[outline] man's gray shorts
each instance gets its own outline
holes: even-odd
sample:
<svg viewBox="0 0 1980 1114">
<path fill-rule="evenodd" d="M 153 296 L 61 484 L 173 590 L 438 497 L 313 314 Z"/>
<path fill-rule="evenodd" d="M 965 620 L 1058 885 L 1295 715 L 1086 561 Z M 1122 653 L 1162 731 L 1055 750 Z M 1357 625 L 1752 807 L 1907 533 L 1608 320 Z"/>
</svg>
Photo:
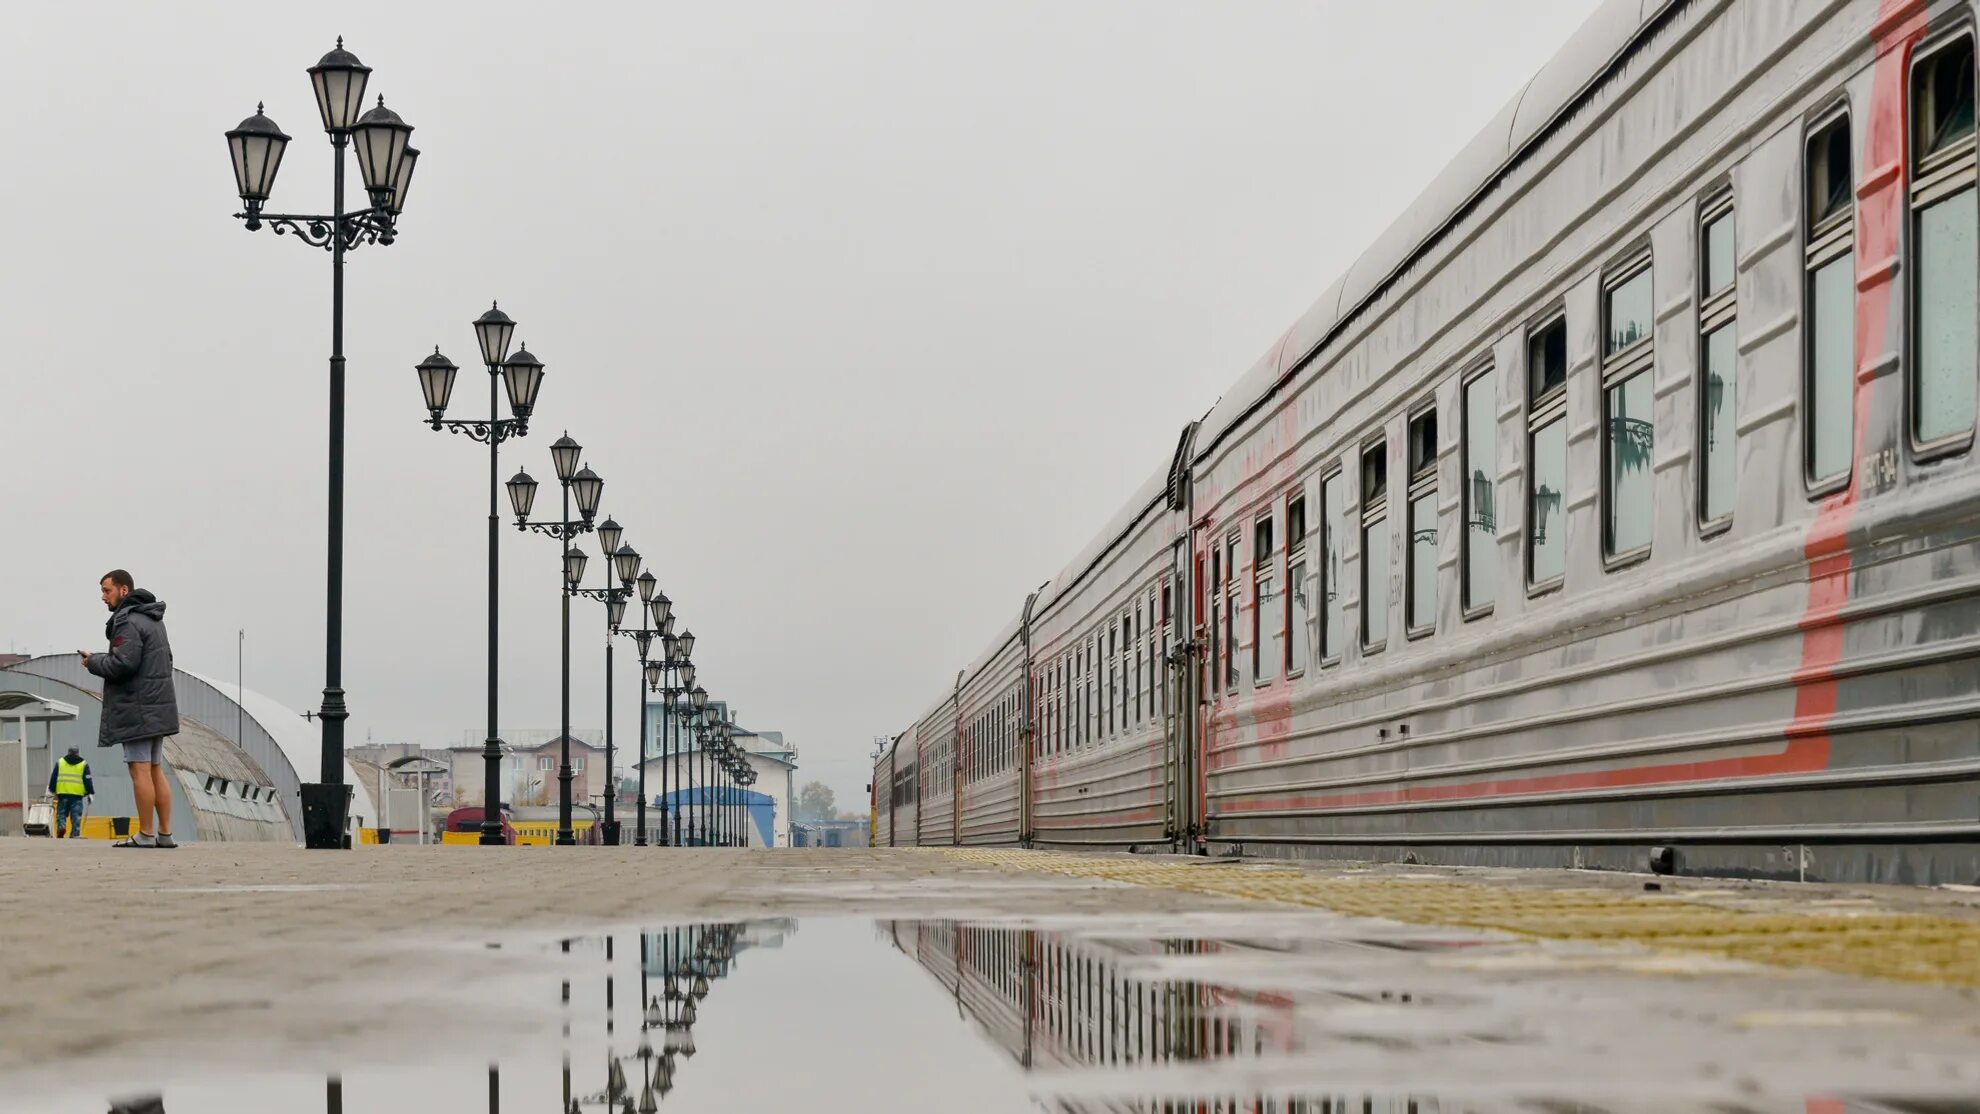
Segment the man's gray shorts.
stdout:
<svg viewBox="0 0 1980 1114">
<path fill-rule="evenodd" d="M 157 764 L 162 762 L 162 737 L 136 741 L 127 741 L 121 744 L 126 763 L 148 763 Z"/>
</svg>

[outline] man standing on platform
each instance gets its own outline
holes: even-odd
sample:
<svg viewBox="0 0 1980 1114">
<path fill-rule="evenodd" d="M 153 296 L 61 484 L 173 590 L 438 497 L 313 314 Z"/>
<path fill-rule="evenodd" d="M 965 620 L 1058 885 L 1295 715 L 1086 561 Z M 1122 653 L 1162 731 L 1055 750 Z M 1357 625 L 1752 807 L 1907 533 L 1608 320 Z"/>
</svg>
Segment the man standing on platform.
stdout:
<svg viewBox="0 0 1980 1114">
<path fill-rule="evenodd" d="M 163 739 L 179 732 L 171 650 L 162 618 L 167 606 L 149 591 L 135 588 L 130 572 L 117 568 L 100 578 L 101 599 L 112 614 L 105 627 L 110 649 L 100 656 L 78 651 L 86 669 L 104 680 L 99 746 L 121 745 L 132 781 L 139 830 L 129 838 L 114 844 L 119 847 L 176 848 L 171 832 L 172 795 L 163 762 Z"/>
<path fill-rule="evenodd" d="M 84 800 L 94 796 L 93 778 L 87 762 L 80 755 L 80 746 L 71 745 L 66 756 L 56 762 L 51 770 L 48 791 L 56 797 L 55 838 L 67 838 L 79 838 Z"/>
</svg>

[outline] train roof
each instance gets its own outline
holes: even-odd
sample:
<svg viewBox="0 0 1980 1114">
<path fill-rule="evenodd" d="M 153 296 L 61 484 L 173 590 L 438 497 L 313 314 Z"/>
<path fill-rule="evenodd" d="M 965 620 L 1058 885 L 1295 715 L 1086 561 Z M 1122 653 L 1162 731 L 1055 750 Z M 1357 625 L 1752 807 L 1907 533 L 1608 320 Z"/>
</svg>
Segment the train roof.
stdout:
<svg viewBox="0 0 1980 1114">
<path fill-rule="evenodd" d="M 1198 437 L 1199 453 L 1212 452 L 1223 437 L 1381 295 L 1391 281 L 1440 239 L 1473 202 L 1506 172 L 1529 144 L 1542 137 L 1633 47 L 1648 24 L 1689 0 L 1606 0 L 1557 52 L 1427 186 L 1412 203 L 1213 406 Z"/>
</svg>

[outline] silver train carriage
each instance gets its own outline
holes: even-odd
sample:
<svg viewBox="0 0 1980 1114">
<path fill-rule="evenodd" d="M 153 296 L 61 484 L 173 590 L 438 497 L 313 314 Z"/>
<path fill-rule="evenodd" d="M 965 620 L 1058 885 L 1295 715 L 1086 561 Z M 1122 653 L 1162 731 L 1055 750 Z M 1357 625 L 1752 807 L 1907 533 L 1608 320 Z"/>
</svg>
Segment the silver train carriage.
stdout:
<svg viewBox="0 0 1980 1114">
<path fill-rule="evenodd" d="M 1177 443 L 1172 458 L 908 732 L 919 776 L 894 843 L 1148 847 L 1462 863 L 1640 868 L 1743 875 L 1932 883 L 1980 879 L 1980 493 L 1973 442 L 1980 361 L 1972 4 L 1956 0 L 1609 0 L 1421 196 Z"/>
</svg>

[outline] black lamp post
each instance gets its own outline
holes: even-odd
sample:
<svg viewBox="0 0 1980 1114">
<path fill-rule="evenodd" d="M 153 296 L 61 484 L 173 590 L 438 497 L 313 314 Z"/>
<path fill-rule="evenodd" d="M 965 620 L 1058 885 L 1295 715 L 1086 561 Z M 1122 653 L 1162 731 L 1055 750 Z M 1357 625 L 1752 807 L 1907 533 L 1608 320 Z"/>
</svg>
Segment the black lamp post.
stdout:
<svg viewBox="0 0 1980 1114">
<path fill-rule="evenodd" d="M 504 842 L 500 809 L 500 765 L 503 745 L 498 735 L 499 534 L 498 530 L 499 446 L 506 438 L 527 436 L 527 425 L 542 383 L 543 365 L 523 347 L 511 355 L 509 349 L 516 323 L 494 306 L 473 323 L 481 359 L 489 377 L 489 418 L 485 420 L 444 419 L 458 369 L 437 349 L 415 367 L 432 429 L 467 435 L 472 441 L 489 444 L 487 565 L 488 569 L 486 700 L 487 731 L 484 748 L 484 805 L 479 844 L 497 846 Z M 497 392 L 499 382 L 506 391 L 512 418 L 501 418 Z"/>
<path fill-rule="evenodd" d="M 701 732 L 705 731 L 708 723 L 712 716 L 708 709 L 708 695 L 703 687 L 696 685 L 689 693 L 688 714 L 690 725 L 694 727 L 699 738 Z"/>
<path fill-rule="evenodd" d="M 721 774 L 723 779 L 721 828 L 725 847 L 735 845 L 737 832 L 736 819 L 737 788 L 739 781 L 739 764 L 736 756 L 732 750 L 725 750 L 721 756 Z"/>
<path fill-rule="evenodd" d="M 344 781 L 344 726 L 349 714 L 341 681 L 345 392 L 345 359 L 343 353 L 344 258 L 362 243 L 391 244 L 419 153 L 407 144 L 413 128 L 382 104 L 360 116 L 370 70 L 342 46 L 342 38 L 309 72 L 321 120 L 334 151 L 332 213 L 325 215 L 264 213 L 289 138 L 257 107 L 256 113 L 226 135 L 243 210 L 235 215 L 251 232 L 267 224 L 277 235 L 292 234 L 308 245 L 329 251 L 332 259 L 331 343 L 329 378 L 325 684 L 318 716 L 321 725 L 320 781 L 301 785 L 306 847 L 345 848 L 351 789 Z M 354 147 L 370 207 L 345 212 L 345 148 Z"/>
<path fill-rule="evenodd" d="M 702 785 L 700 767 L 701 757 L 707 746 L 707 741 L 712 730 L 710 718 L 704 716 L 693 730 L 694 748 L 688 755 L 686 771 L 699 789 Z M 699 839 L 702 845 L 707 845 L 705 834 L 698 831 L 700 813 L 696 811 L 683 818 L 683 824 L 687 828 L 689 840 Z"/>
<path fill-rule="evenodd" d="M 573 593 L 602 601 L 605 605 L 607 617 L 605 674 L 606 730 L 606 790 L 602 840 L 605 845 L 616 846 L 619 842 L 619 826 L 614 814 L 616 791 L 612 690 L 613 678 L 614 636 L 621 633 L 625 609 L 640 573 L 641 557 L 637 552 L 622 544 L 623 530 L 614 520 L 607 518 L 597 529 L 602 553 L 609 559 L 606 587 L 594 589 L 574 588 Z M 620 583 L 615 587 L 610 582 L 615 573 Z"/>
<path fill-rule="evenodd" d="M 668 815 L 669 769 L 675 762 L 673 740 L 677 718 L 683 727 L 692 719 L 693 709 L 682 707 L 682 698 L 688 696 L 697 672 L 690 655 L 697 640 L 690 630 L 677 637 L 671 632 L 676 617 L 671 613 L 671 602 L 663 594 L 652 603 L 652 610 L 660 625 L 662 653 L 657 662 L 654 689 L 661 697 L 661 732 L 663 747 L 661 796 L 663 800 L 661 822 L 663 844 L 667 843 Z M 681 845 L 677 828 L 670 844 Z M 677 820 L 681 809 L 674 808 L 673 813 Z"/>
<path fill-rule="evenodd" d="M 637 580 L 637 588 L 640 598 L 641 629 L 627 633 L 635 640 L 644 688 L 635 687 L 639 695 L 639 720 L 640 742 L 637 775 L 638 790 L 635 846 L 648 846 L 646 815 L 647 790 L 646 767 L 649 755 L 645 735 L 646 692 L 657 689 L 661 679 L 661 665 L 651 658 L 652 631 L 648 622 L 657 591 L 657 580 L 649 570 L 640 574 Z"/>
<path fill-rule="evenodd" d="M 582 577 L 587 555 L 569 544 L 578 534 L 591 531 L 602 493 L 603 480 L 587 467 L 579 468 L 582 447 L 566 434 L 551 445 L 552 462 L 564 496 L 560 520 L 531 522 L 528 518 L 538 484 L 523 470 L 506 482 L 519 529 L 556 537 L 563 546 L 561 604 L 561 710 L 559 792 L 559 825 L 555 843 L 570 846 L 576 842 L 572 826 L 572 771 L 570 760 L 570 600 Z M 571 503 L 575 496 L 581 518 L 571 519 Z"/>
</svg>

